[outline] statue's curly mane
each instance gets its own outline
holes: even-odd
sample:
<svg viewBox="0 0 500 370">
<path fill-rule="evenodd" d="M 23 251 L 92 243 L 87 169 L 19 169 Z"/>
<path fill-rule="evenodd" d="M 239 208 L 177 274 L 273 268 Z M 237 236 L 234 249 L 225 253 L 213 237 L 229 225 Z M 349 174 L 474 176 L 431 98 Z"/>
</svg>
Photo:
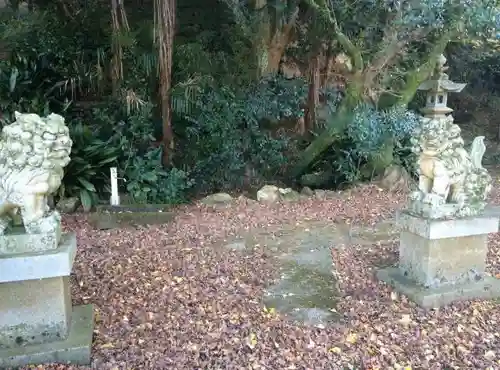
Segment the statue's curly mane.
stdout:
<svg viewBox="0 0 500 370">
<path fill-rule="evenodd" d="M 64 119 L 60 116 L 53 114 L 46 118 L 42 118 L 34 114 L 26 114 L 22 115 L 17 115 L 17 120 L 13 123 L 3 128 L 0 141 L 0 163 L 8 169 L 15 170 L 30 169 L 34 170 L 45 169 L 61 169 L 69 163 L 72 142 L 69 135 L 69 131 L 64 123 Z"/>
<path fill-rule="evenodd" d="M 23 114 L 15 112 L 16 121 L 2 129 L 0 137 L 0 235 L 4 233 L 10 222 L 13 214 L 19 212 L 23 220 L 24 227 L 28 233 L 56 233 L 60 223 L 60 217 L 57 212 L 51 212 L 47 202 L 47 197 L 59 189 L 64 173 L 63 168 L 69 163 L 72 144 L 68 129 L 65 124 L 63 117 L 56 114 L 51 114 L 46 117 L 41 117 L 35 114 Z"/>
<path fill-rule="evenodd" d="M 426 122 L 418 133 L 419 140 L 413 141 L 413 150 L 417 155 L 424 150 L 427 153 L 435 151 L 435 155 L 432 155 L 435 161 L 441 161 L 445 166 L 451 178 L 452 182 L 460 181 L 467 171 L 471 164 L 467 153 L 463 147 L 463 141 L 460 135 L 461 130 L 459 126 L 453 123 L 453 118 L 447 115 L 445 125 L 439 120 L 428 118 L 423 118 Z"/>
</svg>

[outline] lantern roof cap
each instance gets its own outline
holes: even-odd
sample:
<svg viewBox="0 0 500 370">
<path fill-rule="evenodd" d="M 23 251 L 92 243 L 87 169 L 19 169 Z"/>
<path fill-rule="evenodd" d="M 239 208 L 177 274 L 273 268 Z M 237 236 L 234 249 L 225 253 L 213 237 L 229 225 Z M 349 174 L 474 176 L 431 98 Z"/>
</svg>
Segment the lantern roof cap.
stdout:
<svg viewBox="0 0 500 370">
<path fill-rule="evenodd" d="M 467 84 L 465 83 L 457 83 L 449 80 L 449 76 L 445 72 L 448 68 L 446 64 L 447 59 L 442 53 L 439 58 L 432 76 L 431 79 L 427 80 L 420 84 L 417 90 L 427 91 L 431 93 L 450 92 L 460 92 L 464 89 Z"/>
</svg>

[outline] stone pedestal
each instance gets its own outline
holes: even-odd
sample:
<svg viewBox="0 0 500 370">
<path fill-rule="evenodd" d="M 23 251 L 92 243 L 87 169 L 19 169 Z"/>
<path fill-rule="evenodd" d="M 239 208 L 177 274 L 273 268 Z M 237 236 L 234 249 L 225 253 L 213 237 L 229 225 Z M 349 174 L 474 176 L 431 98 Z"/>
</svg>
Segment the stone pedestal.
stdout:
<svg viewBox="0 0 500 370">
<path fill-rule="evenodd" d="M 398 291 L 404 294 L 424 308 L 434 308 L 446 305 L 454 301 L 496 297 L 500 297 L 500 280 L 486 275 L 487 235 L 498 232 L 499 224 L 499 217 L 485 215 L 472 218 L 467 218 L 447 220 L 434 220 L 426 219 L 403 212 L 399 216 L 398 223 L 401 229 L 399 253 L 399 264 L 397 268 L 389 268 L 378 271 L 377 275 L 379 279 L 391 285 Z"/>
<path fill-rule="evenodd" d="M 59 231 L 52 235 L 26 235 L 21 229 L 0 237 L 0 368 L 19 367 L 27 365 L 53 362 L 85 365 L 90 363 L 90 355 L 93 332 L 93 307 L 89 305 L 72 307 L 69 278 L 76 252 L 76 236 L 72 234 L 63 234 Z"/>
</svg>

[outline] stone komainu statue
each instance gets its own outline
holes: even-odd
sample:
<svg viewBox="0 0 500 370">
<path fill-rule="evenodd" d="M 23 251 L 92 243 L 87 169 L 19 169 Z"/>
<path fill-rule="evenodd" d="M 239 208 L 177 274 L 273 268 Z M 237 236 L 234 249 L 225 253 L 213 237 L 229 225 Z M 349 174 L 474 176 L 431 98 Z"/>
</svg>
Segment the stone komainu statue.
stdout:
<svg viewBox="0 0 500 370">
<path fill-rule="evenodd" d="M 53 113 L 43 118 L 35 114 L 23 114 L 15 112 L 16 121 L 3 128 L 0 140 L 0 235 L 4 233 L 10 222 L 13 215 L 20 212 L 27 233 L 49 233 L 54 231 L 60 222 L 60 217 L 57 211 L 50 212 L 47 203 L 49 195 L 54 193 L 60 186 L 64 173 L 64 168 L 70 161 L 72 142 L 69 135 L 69 131 L 62 116 Z"/>
<path fill-rule="evenodd" d="M 484 136 L 475 137 L 470 152 L 466 151 L 459 126 L 453 123 L 453 116 L 444 117 L 425 117 L 421 119 L 421 124 L 412 140 L 413 150 L 418 157 L 419 190 L 410 195 L 411 204 L 410 210 L 420 215 L 432 218 L 473 216 L 479 213 L 485 208 L 487 196 L 491 190 L 492 180 L 486 169 L 481 166 L 482 158 L 485 152 Z"/>
</svg>

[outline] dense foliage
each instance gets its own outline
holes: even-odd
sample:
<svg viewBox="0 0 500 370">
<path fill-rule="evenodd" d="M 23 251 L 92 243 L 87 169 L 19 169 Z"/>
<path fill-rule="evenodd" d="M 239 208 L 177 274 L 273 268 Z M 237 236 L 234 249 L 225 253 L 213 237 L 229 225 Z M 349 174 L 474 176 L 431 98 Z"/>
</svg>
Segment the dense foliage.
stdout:
<svg viewBox="0 0 500 370">
<path fill-rule="evenodd" d="M 197 189 L 205 192 L 217 190 L 229 190 L 235 187 L 243 188 L 251 179 L 247 178 L 249 170 L 265 178 L 275 178 L 288 159 L 284 156 L 289 139 L 279 134 L 272 136 L 270 131 L 262 127 L 262 121 L 275 122 L 285 118 L 296 117 L 303 114 L 300 104 L 306 94 L 299 80 L 298 86 L 280 85 L 281 79 L 264 80 L 258 84 L 236 91 L 226 87 L 207 89 L 196 103 L 192 113 L 185 116 L 186 123 L 184 133 L 180 135 L 188 146 L 183 152 L 187 154 L 182 160 L 183 164 L 189 163 Z"/>
<path fill-rule="evenodd" d="M 159 74 L 153 1 L 130 2 L 128 19 L 122 14 L 121 26 L 110 26 L 110 5 L 105 1 L 93 0 L 86 2 L 71 2 L 71 12 L 52 1 L 34 1 L 35 7 L 29 11 L 3 9 L 0 18 L 2 45 L 0 64 L 0 104 L 3 124 L 11 122 L 14 110 L 44 114 L 55 112 L 65 116 L 74 142 L 71 164 L 67 167 L 59 197 L 78 196 L 86 209 L 109 197 L 109 167 L 117 166 L 120 177 L 120 186 L 137 202 L 182 203 L 195 194 L 253 188 L 267 182 L 296 182 L 305 173 L 321 173 L 321 179 L 308 182 L 302 177 L 303 184 L 338 187 L 373 178 L 391 164 L 398 163 L 410 169 L 413 162 L 407 144 L 419 117 L 405 107 L 413 97 L 419 82 L 432 72 L 433 62 L 451 40 L 449 52 L 454 75 L 496 94 L 500 87 L 499 50 L 495 42 L 476 42 L 494 31 L 497 5 L 495 1 L 400 1 L 302 0 L 243 2 L 224 0 L 190 0 L 178 5 L 176 38 L 174 42 L 171 98 L 173 149 L 162 146 L 162 113 L 159 101 Z M 296 78 L 282 73 L 284 60 L 297 68 Z M 161 161 L 166 150 L 171 151 L 169 164 Z M 347 62 L 338 64 L 338 55 L 345 55 Z M 297 162 L 300 172 L 288 172 Z M 334 75 L 341 83 L 331 82 Z"/>
</svg>

